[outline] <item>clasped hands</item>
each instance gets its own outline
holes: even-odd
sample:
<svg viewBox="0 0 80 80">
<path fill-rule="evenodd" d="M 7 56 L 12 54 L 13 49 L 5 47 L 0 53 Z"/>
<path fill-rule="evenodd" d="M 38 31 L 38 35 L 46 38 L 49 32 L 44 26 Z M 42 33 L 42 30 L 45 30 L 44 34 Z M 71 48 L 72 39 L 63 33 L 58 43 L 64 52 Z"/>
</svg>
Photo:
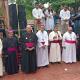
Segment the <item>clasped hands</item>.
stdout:
<svg viewBox="0 0 80 80">
<path fill-rule="evenodd" d="M 30 48 L 26 48 L 26 50 L 32 51 L 34 48 L 34 47 Z"/>
<path fill-rule="evenodd" d="M 42 48 L 45 49 L 46 45 L 43 45 Z"/>
</svg>

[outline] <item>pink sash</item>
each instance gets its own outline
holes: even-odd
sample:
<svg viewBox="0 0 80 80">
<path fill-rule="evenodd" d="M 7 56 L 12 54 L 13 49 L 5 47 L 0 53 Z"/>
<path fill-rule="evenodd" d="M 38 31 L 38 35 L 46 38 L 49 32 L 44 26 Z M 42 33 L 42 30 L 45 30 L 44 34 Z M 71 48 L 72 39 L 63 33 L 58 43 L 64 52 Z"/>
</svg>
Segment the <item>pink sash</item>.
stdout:
<svg viewBox="0 0 80 80">
<path fill-rule="evenodd" d="M 72 44 L 76 43 L 76 41 L 74 40 L 67 40 L 64 42 Z"/>
<path fill-rule="evenodd" d="M 49 41 L 52 43 L 60 43 L 60 40 L 52 40 L 54 41 Z"/>
<path fill-rule="evenodd" d="M 14 52 L 18 50 L 15 48 L 8 48 L 8 50 L 7 48 L 8 52 Z"/>
<path fill-rule="evenodd" d="M 34 47 L 34 43 L 32 42 L 28 42 L 24 44 L 26 45 L 26 47 L 30 48 Z"/>
</svg>

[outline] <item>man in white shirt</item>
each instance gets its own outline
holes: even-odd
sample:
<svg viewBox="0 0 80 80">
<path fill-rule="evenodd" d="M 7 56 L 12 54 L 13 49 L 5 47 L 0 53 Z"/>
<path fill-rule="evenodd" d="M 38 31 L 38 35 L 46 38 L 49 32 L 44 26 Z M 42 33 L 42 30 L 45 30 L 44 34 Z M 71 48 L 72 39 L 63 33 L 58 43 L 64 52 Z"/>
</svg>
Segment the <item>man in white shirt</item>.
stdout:
<svg viewBox="0 0 80 80">
<path fill-rule="evenodd" d="M 69 11 L 67 6 L 65 6 L 64 9 L 63 8 L 60 12 L 60 15 L 59 15 L 61 19 L 61 31 L 63 35 L 67 30 L 67 27 L 69 23 L 70 15 L 70 11 Z"/>
<path fill-rule="evenodd" d="M 36 24 L 34 25 L 38 27 L 38 29 L 39 29 L 41 22 L 41 21 L 44 16 L 42 9 L 39 8 L 39 3 L 38 5 L 36 2 L 35 7 L 32 11 L 32 14 L 35 19 L 34 24 Z"/>
<path fill-rule="evenodd" d="M 68 27 L 68 29 L 66 33 L 64 33 L 62 43 L 63 50 L 62 55 L 62 60 L 66 63 L 71 63 L 76 62 L 76 35 L 73 31 L 72 33 L 72 27 Z"/>
</svg>

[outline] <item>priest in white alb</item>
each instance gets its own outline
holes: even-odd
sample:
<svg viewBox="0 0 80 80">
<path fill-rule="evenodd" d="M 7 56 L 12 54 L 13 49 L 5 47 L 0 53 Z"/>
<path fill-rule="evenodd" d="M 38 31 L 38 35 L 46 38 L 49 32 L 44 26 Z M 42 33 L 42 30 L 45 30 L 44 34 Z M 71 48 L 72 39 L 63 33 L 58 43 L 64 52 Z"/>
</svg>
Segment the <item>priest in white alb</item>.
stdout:
<svg viewBox="0 0 80 80">
<path fill-rule="evenodd" d="M 44 29 L 44 25 L 41 25 L 40 30 L 36 33 L 38 34 L 36 34 L 38 38 L 38 42 L 36 50 L 37 52 L 37 67 L 43 67 L 48 66 L 49 62 L 48 57 L 48 35 L 46 31 Z"/>
<path fill-rule="evenodd" d="M 59 64 L 61 61 L 61 52 L 60 43 L 62 38 L 60 30 L 59 32 L 58 29 L 57 24 L 54 28 L 54 32 L 53 30 L 49 35 L 50 47 L 49 61 L 52 63 L 58 62 Z"/>
<path fill-rule="evenodd" d="M 72 27 L 68 27 L 68 29 L 66 33 L 64 33 L 62 43 L 63 50 L 62 55 L 62 61 L 64 61 L 66 63 L 71 63 L 76 62 L 76 34 L 72 31 Z"/>
</svg>

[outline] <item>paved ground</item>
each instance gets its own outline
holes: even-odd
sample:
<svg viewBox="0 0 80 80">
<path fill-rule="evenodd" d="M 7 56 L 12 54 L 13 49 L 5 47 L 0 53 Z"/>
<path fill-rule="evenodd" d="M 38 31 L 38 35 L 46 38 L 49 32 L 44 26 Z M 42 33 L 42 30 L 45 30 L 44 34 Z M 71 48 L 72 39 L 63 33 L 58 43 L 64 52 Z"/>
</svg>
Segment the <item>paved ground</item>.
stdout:
<svg viewBox="0 0 80 80">
<path fill-rule="evenodd" d="M 25 74 L 21 72 L 17 73 L 19 74 L 11 75 L 6 75 L 2 78 L 4 79 L 0 79 L 1 80 L 80 80 L 80 62 L 76 62 L 78 63 L 71 64 L 67 64 L 63 63 L 59 64 L 55 63 L 57 64 L 50 64 L 48 68 L 37 69 L 39 70 L 35 73 L 33 74 Z"/>
</svg>

